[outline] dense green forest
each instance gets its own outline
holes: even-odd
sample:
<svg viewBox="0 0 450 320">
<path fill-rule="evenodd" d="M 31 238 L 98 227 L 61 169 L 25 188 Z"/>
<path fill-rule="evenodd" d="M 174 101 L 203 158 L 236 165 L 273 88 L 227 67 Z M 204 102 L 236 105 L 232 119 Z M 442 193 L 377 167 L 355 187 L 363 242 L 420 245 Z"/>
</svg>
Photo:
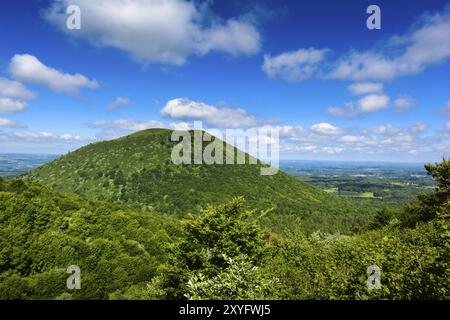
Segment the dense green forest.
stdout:
<svg viewBox="0 0 450 320">
<path fill-rule="evenodd" d="M 435 180 L 435 191 L 421 195 L 403 207 L 366 209 L 289 177 L 281 172 L 267 180 L 248 165 L 224 166 L 230 170 L 223 173 L 214 166 L 180 166 L 165 170 L 161 151 L 167 149 L 167 131 L 151 130 L 114 141 L 85 147 L 35 171 L 23 178 L 0 180 L 0 299 L 363 299 L 450 299 L 450 161 L 445 159 L 440 163 L 426 166 L 427 173 Z M 161 197 L 149 198 L 151 191 L 142 188 L 142 197 L 125 201 L 117 190 L 123 190 L 138 172 L 155 170 L 160 167 L 160 180 L 153 175 L 146 176 L 150 185 L 158 186 Z M 81 270 L 81 290 L 71 290 L 66 287 L 67 266 L 78 265 Z M 209 196 L 197 200 L 172 185 L 170 191 L 163 190 L 165 179 L 179 183 L 182 190 L 193 181 L 194 194 L 202 195 L 202 190 L 214 190 Z M 126 183 L 116 190 L 113 178 L 104 174 L 110 169 L 122 172 Z M 146 146 L 151 150 L 135 158 L 132 153 Z M 70 188 L 82 185 L 78 190 L 64 190 L 64 180 Z M 286 212 L 270 202 L 275 204 L 287 202 Z M 142 162 L 139 158 L 151 155 L 154 160 Z M 227 180 L 226 172 L 235 175 L 234 180 Z M 191 201 L 185 210 L 182 203 L 184 199 Z M 162 206 L 152 205 L 156 201 L 165 201 Z M 200 187 L 200 180 L 209 182 L 205 187 Z M 92 196 L 88 196 L 90 186 L 94 186 Z M 176 210 L 160 212 L 154 208 Z M 209 167 L 212 171 L 199 173 Z M 100 172 L 95 178 L 89 175 Z M 99 188 L 107 180 L 109 184 Z"/>
<path fill-rule="evenodd" d="M 109 295 L 128 286 L 146 281 L 154 276 L 160 264 L 168 260 L 167 244 L 173 242 L 180 234 L 179 221 L 147 212 L 132 211 L 122 206 L 85 200 L 80 198 L 57 193 L 44 186 L 17 180 L 4 181 L 0 179 L 0 299 L 107 299 Z M 77 265 L 82 269 L 82 290 L 67 291 L 66 284 L 66 268 L 71 265 Z"/>
<path fill-rule="evenodd" d="M 197 212 L 208 204 L 220 204 L 238 196 L 245 196 L 248 207 L 263 210 L 272 209 L 275 214 L 271 219 L 276 220 L 280 227 L 290 220 L 289 215 L 302 218 L 305 230 L 312 232 L 318 229 L 329 232 L 353 232 L 365 222 L 374 213 L 371 209 L 327 193 L 321 189 L 300 181 L 281 171 L 276 175 L 262 176 L 260 170 L 262 164 L 248 165 L 249 154 L 245 154 L 247 165 L 177 165 L 171 162 L 171 152 L 176 142 L 171 141 L 171 131 L 164 129 L 149 129 L 115 140 L 96 143 L 82 148 L 34 170 L 26 175 L 27 179 L 47 185 L 60 192 L 74 194 L 94 200 L 111 201 L 124 204 L 132 208 L 159 212 L 166 215 L 182 217 L 191 212 Z M 235 160 L 241 151 L 233 147 Z"/>
<path fill-rule="evenodd" d="M 422 196 L 403 209 L 391 212 L 380 211 L 367 226 L 365 230 L 353 235 L 341 235 L 316 232 L 308 236 L 304 232 L 299 218 L 294 227 L 282 235 L 260 225 L 260 221 L 267 212 L 244 209 L 244 199 L 237 198 L 223 205 L 206 207 L 199 215 L 189 215 L 181 221 L 146 212 L 131 211 L 121 206 L 89 201 L 77 197 L 62 195 L 42 186 L 17 180 L 0 181 L 0 222 L 1 226 L 0 299 L 184 299 L 385 299 L 449 299 L 450 290 L 450 207 L 449 190 L 450 162 L 446 161 L 438 165 L 427 167 L 439 184 L 434 194 Z M 69 290 L 65 287 L 66 265 L 80 265 L 82 272 L 82 290 Z M 367 268 L 376 264 L 381 270 L 381 289 L 367 289 Z"/>
</svg>

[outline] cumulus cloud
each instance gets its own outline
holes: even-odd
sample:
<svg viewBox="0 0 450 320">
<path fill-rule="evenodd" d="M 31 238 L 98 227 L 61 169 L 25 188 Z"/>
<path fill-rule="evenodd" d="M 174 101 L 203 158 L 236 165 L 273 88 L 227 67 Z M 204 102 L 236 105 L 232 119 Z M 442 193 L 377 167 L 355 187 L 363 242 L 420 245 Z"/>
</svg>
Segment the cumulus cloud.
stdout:
<svg viewBox="0 0 450 320">
<path fill-rule="evenodd" d="M 8 141 L 19 141 L 42 142 L 57 142 L 66 143 L 77 142 L 81 141 L 81 136 L 66 133 L 62 134 L 53 133 L 53 132 L 29 131 L 20 131 L 18 132 L 9 132 L 0 134 L 0 139 Z"/>
<path fill-rule="evenodd" d="M 394 100 L 394 106 L 397 112 L 401 112 L 406 111 L 414 107 L 415 103 L 414 99 L 408 96 L 402 96 Z"/>
<path fill-rule="evenodd" d="M 325 146 L 321 146 L 310 144 L 306 144 L 304 145 L 299 145 L 290 147 L 286 149 L 286 151 L 291 152 L 307 153 L 318 154 L 330 154 L 328 155 L 337 154 L 342 152 L 346 149 L 339 147 Z"/>
<path fill-rule="evenodd" d="M 18 99 L 27 100 L 35 98 L 35 94 L 29 91 L 22 83 L 4 78 L 0 78 L 0 96 L 2 97 L 6 97 Z"/>
<path fill-rule="evenodd" d="M 16 55 L 12 58 L 9 66 L 9 70 L 13 77 L 19 81 L 34 84 L 45 86 L 56 92 L 71 94 L 77 93 L 80 89 L 85 88 L 93 89 L 98 88 L 98 84 L 95 80 L 91 80 L 80 74 L 69 74 L 47 66 L 45 65 L 34 56 L 27 54 Z"/>
<path fill-rule="evenodd" d="M 351 94 L 356 95 L 363 95 L 371 93 L 381 93 L 383 90 L 383 85 L 382 83 L 368 82 L 362 82 L 360 83 L 356 83 L 352 84 L 347 88 Z"/>
<path fill-rule="evenodd" d="M 390 99 L 387 95 L 381 94 L 370 94 L 363 97 L 356 102 L 349 102 L 345 104 L 345 107 L 331 107 L 327 110 L 329 114 L 335 116 L 341 116 L 354 117 L 376 112 L 389 106 Z"/>
<path fill-rule="evenodd" d="M 450 128 L 450 122 L 445 126 L 449 126 L 448 130 L 439 134 L 434 133 L 430 135 L 424 134 L 428 126 L 424 123 L 420 123 L 408 128 L 403 128 L 397 127 L 391 124 L 385 124 L 367 128 L 365 127 L 355 127 L 332 129 L 328 129 L 336 126 L 328 124 L 322 124 L 314 125 L 300 132 L 287 131 L 288 135 L 282 137 L 280 134 L 280 144 L 282 154 L 287 155 L 292 153 L 299 154 L 306 158 L 314 158 L 310 155 L 319 155 L 340 154 L 348 159 L 354 159 L 360 157 L 367 160 L 367 156 L 375 155 L 377 159 L 392 159 L 392 157 L 400 160 L 404 159 L 404 154 L 408 153 L 417 155 L 418 159 L 428 159 L 442 155 L 442 151 L 448 150 L 449 146 Z"/>
<path fill-rule="evenodd" d="M 293 125 L 264 125 L 260 127 L 260 129 L 270 131 L 270 130 L 274 130 L 278 131 L 278 134 L 281 139 L 287 138 L 288 139 L 295 139 L 295 137 L 298 137 L 304 134 L 305 134 L 305 130 L 303 126 L 299 125 L 291 126 Z"/>
<path fill-rule="evenodd" d="M 337 140 L 344 143 L 353 143 L 357 142 L 364 141 L 365 137 L 364 136 L 348 135 L 344 135 Z"/>
<path fill-rule="evenodd" d="M 102 141 L 116 139 L 127 135 L 132 132 L 155 128 L 162 128 L 174 130 L 179 130 L 183 131 L 192 130 L 193 128 L 192 123 L 182 122 L 177 122 L 165 123 L 155 120 L 140 121 L 136 120 L 129 120 L 120 119 L 116 120 L 107 121 L 103 120 L 99 120 L 89 124 L 89 127 L 98 129 L 102 130 L 96 134 L 93 139 L 95 141 Z"/>
<path fill-rule="evenodd" d="M 315 124 L 310 127 L 311 130 L 315 133 L 325 135 L 336 135 L 342 132 L 342 129 L 331 124 L 327 123 L 318 123 L 320 124 Z"/>
<path fill-rule="evenodd" d="M 96 121 L 90 126 L 95 128 L 112 129 L 119 129 L 133 131 L 138 131 L 153 128 L 162 128 L 166 126 L 162 123 L 154 120 L 144 121 L 138 121 L 119 119 L 120 120 L 106 121 L 102 120 Z"/>
<path fill-rule="evenodd" d="M 421 122 L 416 124 L 411 127 L 411 131 L 414 133 L 419 133 L 423 132 L 428 128 L 428 124 Z"/>
<path fill-rule="evenodd" d="M 352 50 L 334 61 L 325 61 L 324 56 L 328 49 L 323 50 L 307 49 L 302 48 L 293 52 L 287 52 L 275 57 L 266 56 L 264 60 L 263 69 L 270 78 L 279 77 L 289 81 L 302 80 L 315 76 L 328 79 L 352 80 L 367 83 L 351 85 L 349 89 L 355 95 L 381 92 L 374 83 L 369 81 L 386 81 L 402 76 L 418 74 L 429 66 L 443 62 L 450 58 L 450 8 L 442 12 L 424 16 L 415 24 L 409 33 L 387 39 L 385 45 L 379 46 L 375 49 L 363 51 Z"/>
<path fill-rule="evenodd" d="M 324 60 L 326 53 L 330 50 L 326 49 L 318 49 L 311 48 L 307 49 L 300 49 L 296 51 L 283 53 L 276 56 L 264 55 L 264 62 L 262 68 L 266 75 L 270 78 L 280 78 L 289 81 L 296 81 L 305 80 L 317 74 L 320 62 Z"/>
<path fill-rule="evenodd" d="M 191 100 L 182 98 L 178 98 L 169 101 L 161 111 L 161 115 L 169 117 L 176 120 L 196 120 L 205 122 L 207 125 L 219 128 L 243 128 L 254 127 L 270 121 L 263 121 L 247 113 L 244 109 L 238 108 L 221 108 L 201 102 Z"/>
<path fill-rule="evenodd" d="M 211 9 L 207 3 L 199 5 L 196 1 L 178 0 L 135 0 L 131 1 L 115 0 L 54 0 L 44 15 L 47 20 L 69 36 L 73 36 L 86 39 L 96 46 L 101 47 L 111 47 L 123 50 L 142 63 L 165 63 L 179 65 L 184 64 L 190 55 L 204 55 L 212 51 L 222 52 L 233 55 L 253 55 L 260 51 L 260 36 L 255 26 L 251 23 L 235 17 L 224 21 L 212 14 Z M 67 31 L 65 9 L 69 5 L 78 5 L 82 10 L 83 17 L 81 30 Z"/>
<path fill-rule="evenodd" d="M 0 118 L 0 127 L 20 128 L 26 127 L 25 126 L 16 122 L 12 121 L 8 119 L 2 118 Z"/>
<path fill-rule="evenodd" d="M 169 124 L 168 127 L 170 129 L 182 131 L 192 130 L 193 126 L 190 124 L 186 122 L 173 122 Z"/>
<path fill-rule="evenodd" d="M 372 132 L 374 133 L 386 136 L 386 135 L 389 136 L 399 134 L 397 133 L 401 132 L 401 129 L 391 124 L 385 124 L 387 125 L 382 125 L 368 129 Z"/>
<path fill-rule="evenodd" d="M 358 111 L 361 113 L 369 113 L 379 111 L 379 110 L 387 107 L 389 103 L 389 97 L 385 95 L 373 94 L 364 97 L 358 101 Z"/>
<path fill-rule="evenodd" d="M 446 60 L 450 57 L 450 10 L 423 17 L 420 22 L 409 34 L 389 40 L 390 46 L 381 51 L 373 51 L 352 52 L 338 61 L 335 67 L 329 74 L 331 78 L 351 80 L 390 80 L 400 76 L 415 74 L 419 73 L 430 65 L 436 64 Z M 392 43 L 397 43 L 397 48 L 392 52 L 399 52 L 394 54 L 390 54 Z"/>
<path fill-rule="evenodd" d="M 27 107 L 27 103 L 23 101 L 9 98 L 0 97 L 0 113 L 15 113 L 21 111 L 22 111 Z"/>
<path fill-rule="evenodd" d="M 129 99 L 121 97 L 119 97 L 114 100 L 114 101 L 109 104 L 108 105 L 108 109 L 115 109 L 119 108 L 123 106 L 129 105 L 131 102 Z"/>
<path fill-rule="evenodd" d="M 19 82 L 0 77 L 0 113 L 15 113 L 23 110 L 27 107 L 27 103 L 23 100 L 27 100 L 35 98 L 35 94 L 29 91 L 24 85 Z"/>
</svg>

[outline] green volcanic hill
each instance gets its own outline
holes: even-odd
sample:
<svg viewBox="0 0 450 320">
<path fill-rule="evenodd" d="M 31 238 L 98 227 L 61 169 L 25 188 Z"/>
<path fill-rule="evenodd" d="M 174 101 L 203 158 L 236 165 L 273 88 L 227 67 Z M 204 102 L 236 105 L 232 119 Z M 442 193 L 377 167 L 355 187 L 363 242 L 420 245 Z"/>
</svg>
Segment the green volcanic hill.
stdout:
<svg viewBox="0 0 450 320">
<path fill-rule="evenodd" d="M 148 129 L 116 140 L 94 143 L 79 149 L 30 172 L 25 178 L 45 184 L 60 192 L 75 194 L 92 200 L 109 201 L 126 205 L 132 208 L 158 212 L 168 215 L 182 216 L 189 212 L 196 212 L 205 205 L 222 203 L 236 196 L 244 196 L 250 208 L 263 210 L 273 208 L 269 216 L 300 217 L 306 230 L 338 231 L 349 232 L 364 221 L 368 214 L 357 214 L 361 209 L 349 201 L 329 194 L 315 187 L 300 181 L 280 171 L 275 175 L 263 177 L 260 173 L 261 165 L 222 165 L 177 165 L 171 162 L 172 147 L 178 143 L 170 141 L 172 131 L 164 129 Z M 209 143 L 204 142 L 203 148 Z"/>
</svg>

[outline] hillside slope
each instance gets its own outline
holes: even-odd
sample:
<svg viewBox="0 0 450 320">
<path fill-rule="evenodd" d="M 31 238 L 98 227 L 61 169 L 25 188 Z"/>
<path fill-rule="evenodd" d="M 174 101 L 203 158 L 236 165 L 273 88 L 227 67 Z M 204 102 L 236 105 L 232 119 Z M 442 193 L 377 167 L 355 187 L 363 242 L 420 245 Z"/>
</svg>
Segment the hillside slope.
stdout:
<svg viewBox="0 0 450 320">
<path fill-rule="evenodd" d="M 94 200 L 104 200 L 125 204 L 131 207 L 160 212 L 164 214 L 182 216 L 189 212 L 196 212 L 207 204 L 217 204 L 227 201 L 236 196 L 244 196 L 250 208 L 265 209 L 274 208 L 273 214 L 290 214 L 303 219 L 306 229 L 312 230 L 316 229 L 347 232 L 358 223 L 354 220 L 364 220 L 363 215 L 357 216 L 355 205 L 349 201 L 328 194 L 317 188 L 296 179 L 280 171 L 274 176 L 261 176 L 259 165 L 174 165 L 171 160 L 172 147 L 177 143 L 171 141 L 171 131 L 164 129 L 149 129 L 115 140 L 91 144 L 30 172 L 25 178 L 40 182 L 62 192 L 76 194 Z"/>
<path fill-rule="evenodd" d="M 133 211 L 120 205 L 89 201 L 78 197 L 60 194 L 44 186 L 19 180 L 4 180 L 0 179 L 0 300 L 7 299 L 106 299 L 113 293 L 146 282 L 153 277 L 159 267 L 167 258 L 166 246 L 180 235 L 178 220 L 148 212 Z M 70 290 L 66 289 L 67 268 L 72 265 L 80 267 L 82 275 L 82 283 L 81 290 Z"/>
</svg>

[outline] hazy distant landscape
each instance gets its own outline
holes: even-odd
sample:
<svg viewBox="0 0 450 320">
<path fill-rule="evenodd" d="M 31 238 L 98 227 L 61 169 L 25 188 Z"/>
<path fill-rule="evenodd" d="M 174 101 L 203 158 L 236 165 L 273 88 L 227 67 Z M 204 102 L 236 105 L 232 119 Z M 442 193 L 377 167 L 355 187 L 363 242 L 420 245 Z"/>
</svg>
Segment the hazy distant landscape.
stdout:
<svg viewBox="0 0 450 320">
<path fill-rule="evenodd" d="M 35 168 L 53 160 L 57 158 L 57 155 L 42 155 L 20 154 L 0 154 L 0 177 L 9 177 L 18 176 L 23 174 Z"/>
<path fill-rule="evenodd" d="M 422 192 L 430 192 L 435 186 L 433 179 L 429 176 L 424 168 L 424 164 L 416 163 L 361 162 L 339 161 L 311 161 L 287 160 L 281 162 L 280 166 L 282 170 L 304 181 L 320 187 L 326 191 L 344 197 L 349 197 L 358 200 L 369 201 L 375 205 L 389 204 L 390 205 L 402 205 Z"/>
</svg>

